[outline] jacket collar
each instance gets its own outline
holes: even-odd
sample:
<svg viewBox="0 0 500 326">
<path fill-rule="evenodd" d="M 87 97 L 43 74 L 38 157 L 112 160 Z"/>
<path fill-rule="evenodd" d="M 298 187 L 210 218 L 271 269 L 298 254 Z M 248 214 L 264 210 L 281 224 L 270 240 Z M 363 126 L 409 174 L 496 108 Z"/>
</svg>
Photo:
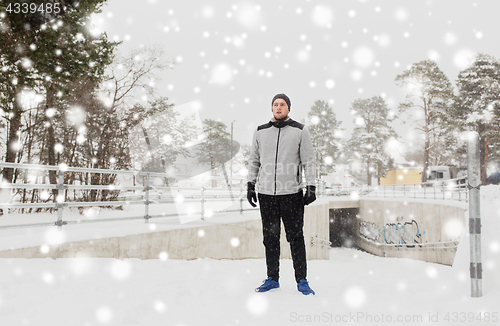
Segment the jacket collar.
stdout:
<svg viewBox="0 0 500 326">
<path fill-rule="evenodd" d="M 281 128 L 286 126 L 290 124 L 293 120 L 290 118 L 284 121 L 277 121 L 273 118 L 270 122 L 270 124 L 277 128 Z"/>
</svg>

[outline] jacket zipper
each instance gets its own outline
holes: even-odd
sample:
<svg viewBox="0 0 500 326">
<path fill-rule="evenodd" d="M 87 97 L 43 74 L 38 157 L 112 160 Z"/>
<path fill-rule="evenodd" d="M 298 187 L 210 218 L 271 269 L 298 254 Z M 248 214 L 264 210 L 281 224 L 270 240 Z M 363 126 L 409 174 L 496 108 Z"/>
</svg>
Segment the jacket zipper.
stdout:
<svg viewBox="0 0 500 326">
<path fill-rule="evenodd" d="M 274 195 L 276 195 L 277 181 L 277 169 L 278 153 L 279 141 L 281 128 L 279 128 L 278 131 L 277 143 L 276 150 L 275 166 L 274 183 L 275 188 L 274 189 Z"/>
</svg>

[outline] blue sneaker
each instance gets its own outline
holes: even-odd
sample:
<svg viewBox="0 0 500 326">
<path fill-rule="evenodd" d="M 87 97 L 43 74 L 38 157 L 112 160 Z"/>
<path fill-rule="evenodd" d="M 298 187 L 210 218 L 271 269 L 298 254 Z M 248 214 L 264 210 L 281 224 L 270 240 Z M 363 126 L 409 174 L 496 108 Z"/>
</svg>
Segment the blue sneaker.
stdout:
<svg viewBox="0 0 500 326">
<path fill-rule="evenodd" d="M 266 292 L 273 289 L 278 288 L 279 288 L 279 283 L 271 279 L 273 278 L 269 277 L 263 282 L 263 284 L 254 290 L 256 291 L 254 292 Z"/>
<path fill-rule="evenodd" d="M 309 284 L 307 280 L 303 279 L 301 279 L 297 286 L 298 291 L 305 295 L 315 295 L 315 293 L 309 286 Z"/>
</svg>

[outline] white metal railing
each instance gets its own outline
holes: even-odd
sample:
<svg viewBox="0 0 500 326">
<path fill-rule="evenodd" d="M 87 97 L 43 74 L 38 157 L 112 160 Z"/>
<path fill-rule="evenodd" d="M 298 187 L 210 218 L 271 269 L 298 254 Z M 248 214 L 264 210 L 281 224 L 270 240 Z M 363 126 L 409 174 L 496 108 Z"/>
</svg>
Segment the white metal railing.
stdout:
<svg viewBox="0 0 500 326">
<path fill-rule="evenodd" d="M 467 186 L 466 179 L 460 178 L 458 179 L 452 179 L 436 182 L 387 185 L 352 187 L 326 187 L 325 194 L 332 196 L 342 196 L 351 195 L 362 197 L 395 198 L 433 199 L 455 200 L 467 202 L 469 197 L 469 190 Z"/>
<path fill-rule="evenodd" d="M 182 215 L 177 213 L 154 215 L 150 214 L 151 204 L 170 204 L 196 202 L 200 204 L 199 212 L 201 219 L 205 220 L 205 203 L 211 201 L 239 201 L 239 210 L 223 210 L 219 212 L 254 210 L 254 208 L 243 208 L 243 202 L 247 200 L 243 193 L 246 186 L 241 178 L 230 180 L 232 186 L 234 180 L 238 180 L 238 188 L 211 188 L 203 186 L 199 187 L 175 187 L 153 184 L 152 178 L 186 179 L 190 176 L 175 175 L 164 173 L 120 170 L 98 169 L 69 167 L 65 165 L 54 166 L 0 162 L 0 168 L 8 168 L 37 171 L 57 171 L 57 184 L 37 183 L 24 183 L 22 179 L 15 183 L 0 183 L 0 190 L 24 189 L 29 190 L 57 190 L 44 202 L 25 203 L 19 197 L 14 195 L 9 202 L 3 202 L 0 198 L 0 208 L 4 210 L 12 209 L 35 208 L 55 209 L 57 213 L 57 221 L 53 223 L 36 223 L 9 225 L 0 225 L 0 229 L 7 228 L 45 226 L 56 225 L 60 231 L 63 225 L 94 222 L 112 221 L 136 219 L 144 219 L 146 224 L 150 218 L 171 217 Z M 75 207 L 79 208 L 88 207 L 116 207 L 126 205 L 144 205 L 144 215 L 132 217 L 121 217 L 101 219 L 70 221 L 63 221 L 64 208 Z M 65 184 L 64 179 L 64 173 L 76 173 L 103 174 L 117 174 L 131 176 L 142 179 L 141 185 L 96 185 L 80 184 Z M 116 200 L 96 201 L 66 201 L 67 191 L 77 191 L 93 190 L 100 191 L 120 191 L 119 195 L 115 196 Z M 203 177 L 203 182 L 212 180 L 225 181 L 224 177 Z"/>
<path fill-rule="evenodd" d="M 200 211 L 196 212 L 204 222 L 207 210 L 206 202 L 239 202 L 239 209 L 224 209 L 212 213 L 233 212 L 242 212 L 248 210 L 258 210 L 258 208 L 244 208 L 243 204 L 246 200 L 246 183 L 240 178 L 229 179 L 231 187 L 221 188 L 213 188 L 204 186 L 196 187 L 176 187 L 154 184 L 152 178 L 179 180 L 193 177 L 165 173 L 125 170 L 98 169 L 69 167 L 63 164 L 56 166 L 0 162 L 0 168 L 9 168 L 33 171 L 41 171 L 45 174 L 41 184 L 36 177 L 34 183 L 23 182 L 22 178 L 15 183 L 0 182 L 0 191 L 16 189 L 33 190 L 51 190 L 55 192 L 44 202 L 37 202 L 31 203 L 23 202 L 19 196 L 13 196 L 9 202 L 3 202 L 0 197 L 0 209 L 6 210 L 13 209 L 31 209 L 36 208 L 53 209 L 57 211 L 57 221 L 53 222 L 0 225 L 0 229 L 24 227 L 57 226 L 60 231 L 63 225 L 74 224 L 140 219 L 144 219 L 146 224 L 152 218 L 178 217 L 193 214 L 174 213 L 153 215 L 150 211 L 153 205 L 163 204 L 198 203 Z M 86 220 L 63 220 L 64 208 L 105 207 L 117 207 L 130 205 L 144 205 L 144 214 L 140 216 L 107 218 Z M 68 184 L 64 182 L 64 173 L 114 174 L 127 175 L 142 179 L 142 185 L 94 185 L 82 184 L 82 180 L 79 180 L 80 184 Z M 120 191 L 115 200 L 97 201 L 66 200 L 69 191 L 92 191 Z M 46 183 L 46 171 L 55 171 L 57 175 L 57 184 Z M 203 176 L 201 184 L 215 180 L 225 184 L 227 180 L 223 177 Z M 317 180 L 317 195 L 321 196 L 324 192 L 324 181 Z M 237 180 L 237 187 L 231 188 L 235 184 Z"/>
<path fill-rule="evenodd" d="M 241 178 L 229 180 L 232 187 L 237 180 L 237 187 L 215 188 L 202 186 L 198 187 L 174 187 L 163 185 L 156 185 L 152 182 L 152 178 L 179 180 L 191 177 L 165 173 L 125 170 L 96 169 L 71 167 L 64 165 L 54 166 L 0 162 L 0 168 L 10 168 L 31 171 L 41 171 L 46 175 L 46 171 L 55 171 L 57 175 L 57 184 L 49 184 L 39 180 L 24 182 L 22 177 L 15 184 L 0 182 L 0 191 L 16 189 L 33 190 L 50 190 L 54 193 L 43 202 L 24 203 L 19 196 L 15 196 L 8 202 L 0 200 L 0 209 L 31 209 L 35 208 L 52 209 L 57 211 L 57 220 L 52 222 L 5 225 L 0 225 L 0 229 L 22 227 L 28 227 L 56 225 L 60 231 L 63 225 L 72 224 L 139 219 L 144 219 L 146 224 L 152 218 L 180 217 L 184 213 L 152 214 L 150 210 L 153 205 L 163 204 L 198 203 L 199 209 L 198 213 L 201 219 L 205 220 L 207 210 L 206 206 L 207 202 L 239 202 L 239 208 L 230 210 L 220 210 L 213 213 L 230 212 L 242 212 L 246 210 L 255 210 L 259 208 L 244 208 L 243 204 L 246 200 L 246 184 Z M 380 186 L 344 187 L 325 187 L 325 181 L 317 180 L 317 196 L 330 195 L 336 196 L 353 195 L 361 197 L 400 198 L 445 199 L 468 201 L 468 189 L 463 179 L 454 179 L 443 182 L 434 182 Z M 118 207 L 131 205 L 144 205 L 144 213 L 139 216 L 109 218 L 85 220 L 63 220 L 64 209 L 74 207 L 81 209 L 88 207 Z M 113 174 L 126 175 L 141 179 L 140 185 L 95 185 L 83 184 L 83 180 L 79 180 L 80 184 L 68 184 L 64 182 L 64 173 Z M 67 200 L 68 191 L 79 192 L 92 191 L 110 191 L 115 192 L 114 200 L 96 201 Z M 210 182 L 214 180 L 225 183 L 226 179 L 222 177 L 207 177 L 201 182 Z"/>
</svg>

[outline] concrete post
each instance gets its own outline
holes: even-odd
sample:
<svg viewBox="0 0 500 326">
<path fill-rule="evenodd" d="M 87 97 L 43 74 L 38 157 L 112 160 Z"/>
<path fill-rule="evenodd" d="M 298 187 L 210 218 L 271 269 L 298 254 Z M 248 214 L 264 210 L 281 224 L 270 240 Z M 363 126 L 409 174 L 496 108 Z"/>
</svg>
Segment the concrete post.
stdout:
<svg viewBox="0 0 500 326">
<path fill-rule="evenodd" d="M 57 229 L 58 231 L 62 231 L 62 227 L 63 223 L 62 219 L 63 215 L 64 199 L 65 194 L 64 193 L 64 175 L 63 171 L 59 170 L 58 171 L 58 177 L 57 182 L 58 196 L 56 197 L 57 213 L 58 214 L 57 221 L 55 224 L 57 225 Z M 60 199 L 63 198 L 63 200 Z"/>
<path fill-rule="evenodd" d="M 482 274 L 481 251 L 481 231 L 480 208 L 480 186 L 481 182 L 480 173 L 480 151 L 479 136 L 476 132 L 472 132 L 468 135 L 467 144 L 467 176 L 469 192 L 469 222 L 470 244 L 470 266 L 471 288 L 471 297 L 482 297 Z"/>
</svg>

